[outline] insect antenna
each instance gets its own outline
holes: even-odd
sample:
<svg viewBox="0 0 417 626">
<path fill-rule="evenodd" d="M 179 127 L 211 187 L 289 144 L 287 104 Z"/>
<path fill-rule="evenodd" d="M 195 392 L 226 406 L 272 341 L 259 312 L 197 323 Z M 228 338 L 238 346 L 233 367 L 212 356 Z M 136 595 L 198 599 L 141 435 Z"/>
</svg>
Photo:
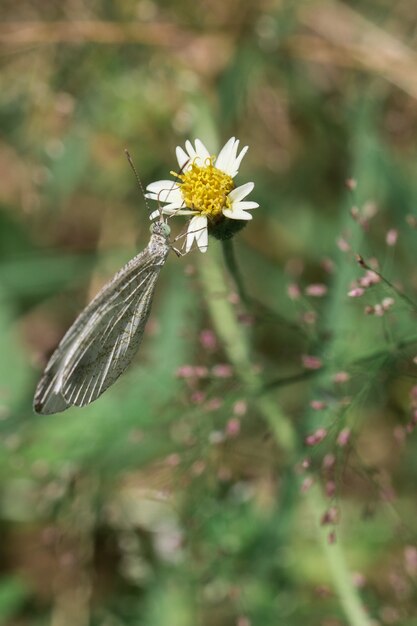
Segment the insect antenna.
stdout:
<svg viewBox="0 0 417 626">
<path fill-rule="evenodd" d="M 138 184 L 139 190 L 141 194 L 144 198 L 146 208 L 149 214 L 151 211 L 145 194 L 145 190 L 136 168 L 133 162 L 133 160 L 128 150 L 126 149 L 125 148 L 125 153 L 128 160 L 130 166 L 134 174 Z"/>
</svg>

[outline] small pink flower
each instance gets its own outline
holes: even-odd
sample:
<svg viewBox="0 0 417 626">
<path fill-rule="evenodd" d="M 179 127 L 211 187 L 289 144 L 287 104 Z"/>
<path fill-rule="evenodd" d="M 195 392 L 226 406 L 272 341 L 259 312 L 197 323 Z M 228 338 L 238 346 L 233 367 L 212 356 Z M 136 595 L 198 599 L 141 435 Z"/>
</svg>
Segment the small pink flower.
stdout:
<svg viewBox="0 0 417 626">
<path fill-rule="evenodd" d="M 233 370 L 230 364 L 218 364 L 214 366 L 213 367 L 211 371 L 212 375 L 217 378 L 230 378 L 233 374 Z"/>
<path fill-rule="evenodd" d="M 301 295 L 301 291 L 299 287 L 296 283 L 290 283 L 287 288 L 287 292 L 288 296 L 291 300 L 295 300 L 299 299 Z"/>
<path fill-rule="evenodd" d="M 327 525 L 331 524 L 333 525 L 338 523 L 340 515 L 339 514 L 339 510 L 335 507 L 330 507 L 323 515 L 321 519 L 321 524 L 323 525 Z"/>
<path fill-rule="evenodd" d="M 328 471 L 334 468 L 336 462 L 336 458 L 334 454 L 330 453 L 329 453 L 327 454 L 326 454 L 323 460 L 322 465 L 323 470 Z"/>
<path fill-rule="evenodd" d="M 205 329 L 200 332 L 200 342 L 203 348 L 212 351 L 217 348 L 217 339 L 215 333 L 210 329 Z"/>
<path fill-rule="evenodd" d="M 332 480 L 330 480 L 326 482 L 325 487 L 325 492 L 327 497 L 329 498 L 333 498 L 336 492 L 336 483 Z"/>
<path fill-rule="evenodd" d="M 347 295 L 352 298 L 361 297 L 365 292 L 365 290 L 361 287 L 355 287 L 349 291 Z"/>
<path fill-rule="evenodd" d="M 176 372 L 176 376 L 179 378 L 189 378 L 194 377 L 194 367 L 190 365 L 183 365 L 178 368 Z"/>
<path fill-rule="evenodd" d="M 232 418 L 227 422 L 226 427 L 226 432 L 229 437 L 235 437 L 239 435 L 241 426 L 240 422 L 241 421 L 236 418 Z"/>
<path fill-rule="evenodd" d="M 221 398 L 215 397 L 211 399 L 206 403 L 205 408 L 208 411 L 213 411 L 217 410 L 223 406 L 223 401 Z"/>
<path fill-rule="evenodd" d="M 397 243 L 398 235 L 398 231 L 395 229 L 390 229 L 386 234 L 386 244 L 389 246 L 393 246 Z"/>
<path fill-rule="evenodd" d="M 311 400 L 310 403 L 310 407 L 314 410 L 322 410 L 326 408 L 327 406 L 327 405 L 324 401 L 318 400 Z"/>
<path fill-rule="evenodd" d="M 203 403 L 206 397 L 204 392 L 197 390 L 193 392 L 190 399 L 193 404 L 197 404 L 198 405 Z"/>
<path fill-rule="evenodd" d="M 348 242 L 345 238 L 341 237 L 337 240 L 337 245 L 339 249 L 343 252 L 347 252 L 351 250 L 350 244 Z"/>
<path fill-rule="evenodd" d="M 364 204 L 362 209 L 363 215 L 366 220 L 370 220 L 372 218 L 378 213 L 379 209 L 378 205 L 373 201 L 369 201 Z"/>
<path fill-rule="evenodd" d="M 242 400 L 237 400 L 239 401 L 236 401 L 233 407 L 233 411 L 234 415 L 241 417 L 245 415 L 247 411 L 247 405 L 246 401 Z"/>
<path fill-rule="evenodd" d="M 327 430 L 324 428 L 318 428 L 313 434 L 309 435 L 305 438 L 305 444 L 308 446 L 314 446 L 320 443 L 324 440 L 327 435 Z"/>
<path fill-rule="evenodd" d="M 311 355 L 302 355 L 302 362 L 303 366 L 307 369 L 313 370 L 317 370 L 321 368 L 322 366 L 322 360 L 318 357 Z"/>
<path fill-rule="evenodd" d="M 365 275 L 359 279 L 359 283 L 362 287 L 367 288 L 373 285 L 377 284 L 381 282 L 381 278 L 378 274 L 371 270 L 367 270 Z"/>
<path fill-rule="evenodd" d="M 395 301 L 392 297 L 387 297 L 383 299 L 381 304 L 384 310 L 386 311 L 388 310 L 394 305 Z"/>
<path fill-rule="evenodd" d="M 300 488 L 301 493 L 305 493 L 311 488 L 314 483 L 314 481 L 312 477 L 311 476 L 307 476 L 303 481 Z"/>
<path fill-rule="evenodd" d="M 351 434 L 351 430 L 349 428 L 345 428 L 340 431 L 340 432 L 337 438 L 337 444 L 341 447 L 345 447 L 348 443 L 350 439 Z"/>
<path fill-rule="evenodd" d="M 308 285 L 305 290 L 306 295 L 314 297 L 322 297 L 327 294 L 328 289 L 326 285 L 321 283 L 315 283 Z"/>
<path fill-rule="evenodd" d="M 345 383 L 349 381 L 350 380 L 350 376 L 348 372 L 343 371 L 339 371 L 333 375 L 332 379 L 334 383 L 339 384 Z"/>
<path fill-rule="evenodd" d="M 345 182 L 346 187 L 350 190 L 352 191 L 356 189 L 357 187 L 357 181 L 353 178 L 348 178 Z"/>
</svg>

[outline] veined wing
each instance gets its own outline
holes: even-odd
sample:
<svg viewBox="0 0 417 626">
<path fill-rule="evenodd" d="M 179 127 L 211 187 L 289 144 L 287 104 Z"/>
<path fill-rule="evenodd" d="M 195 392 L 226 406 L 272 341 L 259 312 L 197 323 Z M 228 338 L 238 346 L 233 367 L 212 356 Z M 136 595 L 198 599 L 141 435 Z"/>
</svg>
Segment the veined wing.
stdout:
<svg viewBox="0 0 417 626">
<path fill-rule="evenodd" d="M 125 265 L 82 312 L 68 331 L 53 354 L 39 383 L 35 394 L 34 405 L 35 412 L 49 414 L 62 411 L 72 405 L 83 406 L 97 399 L 120 376 L 130 363 L 139 347 L 150 311 L 156 280 L 169 252 L 167 244 L 155 248 L 150 246 Z"/>
</svg>

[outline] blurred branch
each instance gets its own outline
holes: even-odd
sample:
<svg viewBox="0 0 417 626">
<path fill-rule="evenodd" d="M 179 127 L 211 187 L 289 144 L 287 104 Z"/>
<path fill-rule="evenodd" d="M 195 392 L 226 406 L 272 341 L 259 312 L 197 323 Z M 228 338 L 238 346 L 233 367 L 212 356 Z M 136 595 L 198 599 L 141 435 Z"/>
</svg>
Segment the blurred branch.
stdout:
<svg viewBox="0 0 417 626">
<path fill-rule="evenodd" d="M 404 91 L 413 98 L 417 98 L 417 53 L 391 34 L 374 24 L 354 10 L 344 4 L 336 2 L 326 4 L 316 2 L 303 4 L 298 14 L 299 21 L 317 34 L 313 35 L 297 35 L 289 41 L 290 50 L 296 55 L 313 61 L 338 65 L 356 67 L 381 76 Z"/>
<path fill-rule="evenodd" d="M 92 21 L 31 22 L 9 22 L 0 24 L 0 43 L 14 45 L 68 43 L 76 43 L 91 42 L 107 44 L 136 43 L 159 45 L 166 47 L 181 46 L 192 36 L 188 33 L 181 30 L 176 25 L 159 23 L 128 22 Z"/>
<path fill-rule="evenodd" d="M 165 22 L 121 22 L 93 20 L 67 21 L 11 21 L 0 23 L 0 45 L 25 46 L 32 44 L 55 44 L 62 43 L 75 44 L 86 43 L 119 44 L 140 43 L 146 45 L 156 45 L 166 48 L 176 47 L 181 48 L 196 40 L 210 42 L 214 45 L 226 45 L 234 34 L 230 32 L 198 33 L 182 28 L 176 24 Z"/>
</svg>

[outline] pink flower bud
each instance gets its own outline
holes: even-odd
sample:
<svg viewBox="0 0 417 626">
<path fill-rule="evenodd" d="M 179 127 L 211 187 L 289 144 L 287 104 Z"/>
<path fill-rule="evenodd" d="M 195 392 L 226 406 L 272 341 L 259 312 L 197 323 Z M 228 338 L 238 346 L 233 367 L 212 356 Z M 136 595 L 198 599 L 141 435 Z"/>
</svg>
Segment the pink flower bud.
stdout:
<svg viewBox="0 0 417 626">
<path fill-rule="evenodd" d="M 323 460 L 322 465 L 323 470 L 328 471 L 332 469 L 335 465 L 336 462 L 336 458 L 334 454 L 330 453 L 326 454 Z"/>
<path fill-rule="evenodd" d="M 386 235 L 386 244 L 389 246 L 395 246 L 396 243 L 398 238 L 398 231 L 395 229 L 389 229 Z"/>
<path fill-rule="evenodd" d="M 292 283 L 288 285 L 287 290 L 288 297 L 292 300 L 296 300 L 300 298 L 301 294 L 301 291 L 299 287 L 296 283 Z"/>
<path fill-rule="evenodd" d="M 300 491 L 302 492 L 300 493 L 305 493 L 311 488 L 314 483 L 314 482 L 313 478 L 309 476 L 305 478 L 301 485 Z"/>
<path fill-rule="evenodd" d="M 314 297 L 322 297 L 327 293 L 328 289 L 326 285 L 321 283 L 314 283 L 316 284 L 311 284 L 306 287 L 305 291 L 306 295 Z"/>
<path fill-rule="evenodd" d="M 340 237 L 337 241 L 337 245 L 339 249 L 343 252 L 347 252 L 351 249 L 350 245 L 346 239 L 342 237 Z"/>
<path fill-rule="evenodd" d="M 345 447 L 348 443 L 350 439 L 351 434 L 351 430 L 349 428 L 345 428 L 340 431 L 340 432 L 337 438 L 337 444 L 341 447 Z"/>
<path fill-rule="evenodd" d="M 302 363 L 304 367 L 304 368 L 312 370 L 317 370 L 321 368 L 322 366 L 322 362 L 320 358 L 312 355 L 303 355 L 302 358 Z"/>
<path fill-rule="evenodd" d="M 247 403 L 243 400 L 239 400 L 237 401 L 236 401 L 233 407 L 233 414 L 240 417 L 245 415 L 247 411 Z"/>
<path fill-rule="evenodd" d="M 236 437 L 240 432 L 240 420 L 236 418 L 232 418 L 227 422 L 226 427 L 226 432 L 229 437 Z"/>
<path fill-rule="evenodd" d="M 335 507 L 330 507 L 323 515 L 321 519 L 321 523 L 322 525 L 337 524 L 339 521 L 339 510 Z"/>
<path fill-rule="evenodd" d="M 320 443 L 324 440 L 327 435 L 327 430 L 324 428 L 318 428 L 313 434 L 309 435 L 305 438 L 305 444 L 308 446 L 314 446 Z"/>
<path fill-rule="evenodd" d="M 339 384 L 347 382 L 350 380 L 350 376 L 348 372 L 342 371 L 341 371 L 334 374 L 332 379 L 334 383 Z"/>
<path fill-rule="evenodd" d="M 200 334 L 200 342 L 203 348 L 213 351 L 217 348 L 217 339 L 215 333 L 210 329 L 203 329 Z"/>
<path fill-rule="evenodd" d="M 327 497 L 329 498 L 333 498 L 336 492 L 336 484 L 334 481 L 330 480 L 326 482 L 325 487 L 325 492 Z"/>
<path fill-rule="evenodd" d="M 392 297 L 387 297 L 383 299 L 381 304 L 382 304 L 383 309 L 386 311 L 388 310 L 394 305 L 395 301 Z"/>
<path fill-rule="evenodd" d="M 218 364 L 213 367 L 211 372 L 214 377 L 219 378 L 230 378 L 233 374 L 233 370 L 230 364 Z"/>
<path fill-rule="evenodd" d="M 348 296 L 353 298 L 360 297 L 365 293 L 365 290 L 361 287 L 356 287 L 352 289 L 347 293 Z"/>
<path fill-rule="evenodd" d="M 350 190 L 352 191 L 356 189 L 357 187 L 357 181 L 353 178 L 348 178 L 345 182 L 346 187 Z"/>
<path fill-rule="evenodd" d="M 311 400 L 310 403 L 310 407 L 314 410 L 322 410 L 326 408 L 327 406 L 327 405 L 324 401 L 318 400 Z"/>
</svg>

